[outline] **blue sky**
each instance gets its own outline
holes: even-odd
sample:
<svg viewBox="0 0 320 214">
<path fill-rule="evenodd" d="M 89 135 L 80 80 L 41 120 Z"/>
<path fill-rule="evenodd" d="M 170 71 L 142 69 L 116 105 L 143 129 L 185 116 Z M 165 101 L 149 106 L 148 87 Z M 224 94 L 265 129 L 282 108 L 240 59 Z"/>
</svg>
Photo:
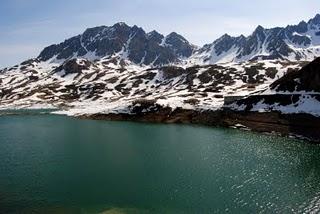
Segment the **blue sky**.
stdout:
<svg viewBox="0 0 320 214">
<path fill-rule="evenodd" d="M 117 22 L 122 21 L 131 25 L 135 24 L 142 27 L 147 31 L 156 30 L 164 34 L 175 31 L 183 35 L 191 42 L 197 45 L 202 45 L 213 41 L 224 33 L 235 35 L 243 34 L 248 35 L 260 24 L 265 27 L 284 26 L 288 24 L 295 24 L 302 20 L 307 20 L 314 17 L 316 13 L 320 13 L 320 1 L 316 0 L 270 0 L 266 1 L 260 0 L 79 0 L 0 0 L 0 67 L 9 66 L 20 62 L 25 59 L 36 56 L 46 46 L 54 43 L 58 43 L 69 37 L 82 33 L 86 28 L 101 25 L 112 25 Z"/>
</svg>

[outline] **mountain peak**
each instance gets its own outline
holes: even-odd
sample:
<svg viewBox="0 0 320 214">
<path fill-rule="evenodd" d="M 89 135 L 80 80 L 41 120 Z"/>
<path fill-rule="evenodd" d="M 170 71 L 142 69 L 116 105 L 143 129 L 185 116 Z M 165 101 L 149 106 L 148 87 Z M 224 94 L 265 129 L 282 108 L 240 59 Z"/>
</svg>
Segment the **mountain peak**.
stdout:
<svg viewBox="0 0 320 214">
<path fill-rule="evenodd" d="M 167 34 L 166 40 L 167 42 L 171 40 L 174 41 L 180 41 L 184 43 L 189 44 L 189 42 L 181 35 L 175 32 L 171 32 L 168 36 Z"/>
<path fill-rule="evenodd" d="M 154 30 L 150 32 L 149 31 L 148 35 L 162 35 L 160 33 L 155 30 Z"/>
<path fill-rule="evenodd" d="M 233 37 L 226 33 L 224 34 L 216 40 L 213 42 L 216 43 L 224 40 L 228 40 L 232 38 Z"/>
<path fill-rule="evenodd" d="M 232 38 L 229 34 L 226 33 L 222 35 L 218 40 L 220 40 Z"/>
<path fill-rule="evenodd" d="M 116 25 L 121 26 L 129 26 L 124 22 L 117 22 L 119 23 L 115 23 L 114 26 Z"/>
<path fill-rule="evenodd" d="M 241 39 L 245 39 L 246 37 L 242 34 L 237 38 Z"/>
<path fill-rule="evenodd" d="M 149 39 L 153 39 L 157 40 L 160 44 L 161 42 L 164 37 L 164 36 L 155 30 L 152 31 L 148 33 L 147 32 L 147 36 Z"/>
<path fill-rule="evenodd" d="M 254 33 L 260 33 L 264 31 L 265 29 L 260 25 L 258 25 L 254 31 Z"/>
<path fill-rule="evenodd" d="M 307 23 L 308 22 L 302 21 L 297 25 L 306 25 Z"/>
<path fill-rule="evenodd" d="M 316 17 L 315 15 L 314 19 L 319 20 L 320 20 L 320 14 L 316 14 Z"/>
<path fill-rule="evenodd" d="M 171 33 L 166 36 L 168 37 L 182 37 L 182 36 L 175 32 L 171 32 Z"/>
<path fill-rule="evenodd" d="M 320 14 L 316 14 L 316 16 L 314 18 L 310 19 L 308 23 L 311 24 L 320 24 Z"/>
<path fill-rule="evenodd" d="M 127 28 L 131 27 L 129 26 L 124 22 L 120 22 L 116 23 L 111 27 L 116 28 Z"/>
<path fill-rule="evenodd" d="M 144 30 L 142 29 L 144 28 L 139 27 L 136 25 L 134 25 L 131 29 L 133 32 L 141 34 L 146 34 Z"/>
</svg>

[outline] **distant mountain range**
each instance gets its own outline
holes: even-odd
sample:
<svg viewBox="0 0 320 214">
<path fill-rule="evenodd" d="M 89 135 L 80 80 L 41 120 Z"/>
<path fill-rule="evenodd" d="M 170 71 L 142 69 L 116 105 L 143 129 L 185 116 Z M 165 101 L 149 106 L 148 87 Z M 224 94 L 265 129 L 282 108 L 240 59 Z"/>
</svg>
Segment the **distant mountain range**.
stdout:
<svg viewBox="0 0 320 214">
<path fill-rule="evenodd" d="M 190 43 L 182 36 L 174 32 L 166 36 L 154 31 L 147 33 L 141 28 L 136 26 L 131 27 L 124 23 L 118 23 L 110 27 L 104 26 L 96 27 L 87 29 L 83 34 L 70 38 L 59 44 L 55 44 L 45 48 L 37 58 L 42 61 L 52 60 L 62 62 L 66 60 L 79 57 L 94 60 L 117 57 L 121 59 L 125 59 L 139 65 L 147 65 L 154 66 L 183 63 L 192 64 L 209 64 L 235 62 L 241 62 L 251 60 L 288 60 L 292 61 L 301 60 L 313 60 L 316 56 L 320 56 L 320 15 L 318 14 L 307 22 L 303 21 L 296 25 L 289 25 L 286 27 L 277 27 L 269 29 L 258 26 L 252 34 L 246 37 L 242 35 L 237 37 L 233 37 L 227 34 L 216 40 L 212 44 L 207 44 L 202 47 L 198 47 Z"/>
<path fill-rule="evenodd" d="M 246 37 L 242 35 L 238 37 L 232 37 L 226 34 L 212 43 L 213 44 L 208 44 L 201 48 L 195 51 L 195 53 L 191 56 L 191 60 L 196 63 L 204 63 L 209 64 L 223 62 L 238 62 L 250 60 L 278 59 L 280 60 L 284 59 L 292 61 L 299 60 L 313 60 L 315 57 L 320 55 L 320 15 L 318 14 L 307 22 L 303 21 L 296 25 L 289 25 L 286 27 L 277 27 L 269 29 L 265 29 L 261 26 L 258 26 L 250 36 Z"/>
</svg>

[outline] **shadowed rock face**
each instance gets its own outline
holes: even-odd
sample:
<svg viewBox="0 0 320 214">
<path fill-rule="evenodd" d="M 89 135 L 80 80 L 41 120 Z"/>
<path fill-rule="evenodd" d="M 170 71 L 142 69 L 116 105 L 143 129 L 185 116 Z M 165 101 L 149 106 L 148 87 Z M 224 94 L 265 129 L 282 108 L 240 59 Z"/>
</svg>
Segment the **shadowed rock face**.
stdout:
<svg viewBox="0 0 320 214">
<path fill-rule="evenodd" d="M 297 91 L 316 92 L 320 92 L 320 58 L 317 58 L 312 62 L 301 69 L 301 70 L 289 72 L 289 73 L 278 80 L 271 84 L 271 88 L 276 90 L 277 91 L 287 91 L 292 92 Z"/>
<path fill-rule="evenodd" d="M 155 31 L 153 31 L 147 34 L 143 29 L 136 26 L 131 27 L 123 23 L 118 23 L 110 27 L 103 26 L 87 29 L 83 34 L 70 38 L 59 44 L 55 44 L 45 48 L 38 57 L 39 60 L 45 61 L 54 57 L 57 59 L 65 59 L 65 60 L 76 57 L 95 58 L 100 58 L 117 54 L 119 54 L 137 64 L 154 65 L 160 65 L 178 61 L 182 57 L 190 57 L 195 47 L 188 42 L 187 40 L 177 33 L 172 33 L 166 37 L 166 45 L 161 45 L 164 36 Z"/>
<path fill-rule="evenodd" d="M 173 51 L 176 55 L 183 57 L 187 57 L 191 56 L 192 52 L 193 52 L 194 48 L 185 38 L 178 34 L 174 32 L 173 32 L 166 37 L 166 43 Z"/>
<path fill-rule="evenodd" d="M 246 98 L 235 101 L 235 103 L 239 106 L 245 106 L 244 111 L 251 111 L 255 105 L 257 105 L 262 102 L 263 102 L 263 104 L 271 106 L 276 104 L 285 108 L 287 106 L 294 105 L 298 105 L 298 103 L 303 96 L 304 95 L 296 94 L 274 94 L 270 95 L 253 95 Z M 320 102 L 320 95 L 316 94 L 315 95 L 311 95 L 309 96 Z M 270 110 L 272 109 L 271 107 Z"/>
</svg>

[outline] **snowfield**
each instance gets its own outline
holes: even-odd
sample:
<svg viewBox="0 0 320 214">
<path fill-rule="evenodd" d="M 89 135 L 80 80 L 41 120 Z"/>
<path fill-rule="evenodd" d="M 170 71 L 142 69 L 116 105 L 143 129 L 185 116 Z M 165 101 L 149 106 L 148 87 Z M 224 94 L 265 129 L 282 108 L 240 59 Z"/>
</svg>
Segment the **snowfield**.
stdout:
<svg viewBox="0 0 320 214">
<path fill-rule="evenodd" d="M 223 95 L 240 95 L 244 96 L 256 93 L 267 88 L 275 80 L 281 77 L 290 69 L 298 69 L 304 64 L 300 62 L 278 61 L 273 60 L 237 63 L 226 63 L 214 65 L 194 66 L 179 66 L 155 67 L 138 65 L 114 55 L 114 58 L 104 58 L 95 61 L 79 58 L 68 60 L 59 64 L 54 58 L 44 62 L 34 59 L 0 72 L 0 103 L 1 109 L 28 108 L 58 108 L 60 114 L 76 115 L 102 113 L 129 113 L 128 108 L 132 102 L 138 99 L 155 100 L 159 105 L 177 108 L 203 110 L 216 110 L 221 108 L 224 103 Z"/>
</svg>

